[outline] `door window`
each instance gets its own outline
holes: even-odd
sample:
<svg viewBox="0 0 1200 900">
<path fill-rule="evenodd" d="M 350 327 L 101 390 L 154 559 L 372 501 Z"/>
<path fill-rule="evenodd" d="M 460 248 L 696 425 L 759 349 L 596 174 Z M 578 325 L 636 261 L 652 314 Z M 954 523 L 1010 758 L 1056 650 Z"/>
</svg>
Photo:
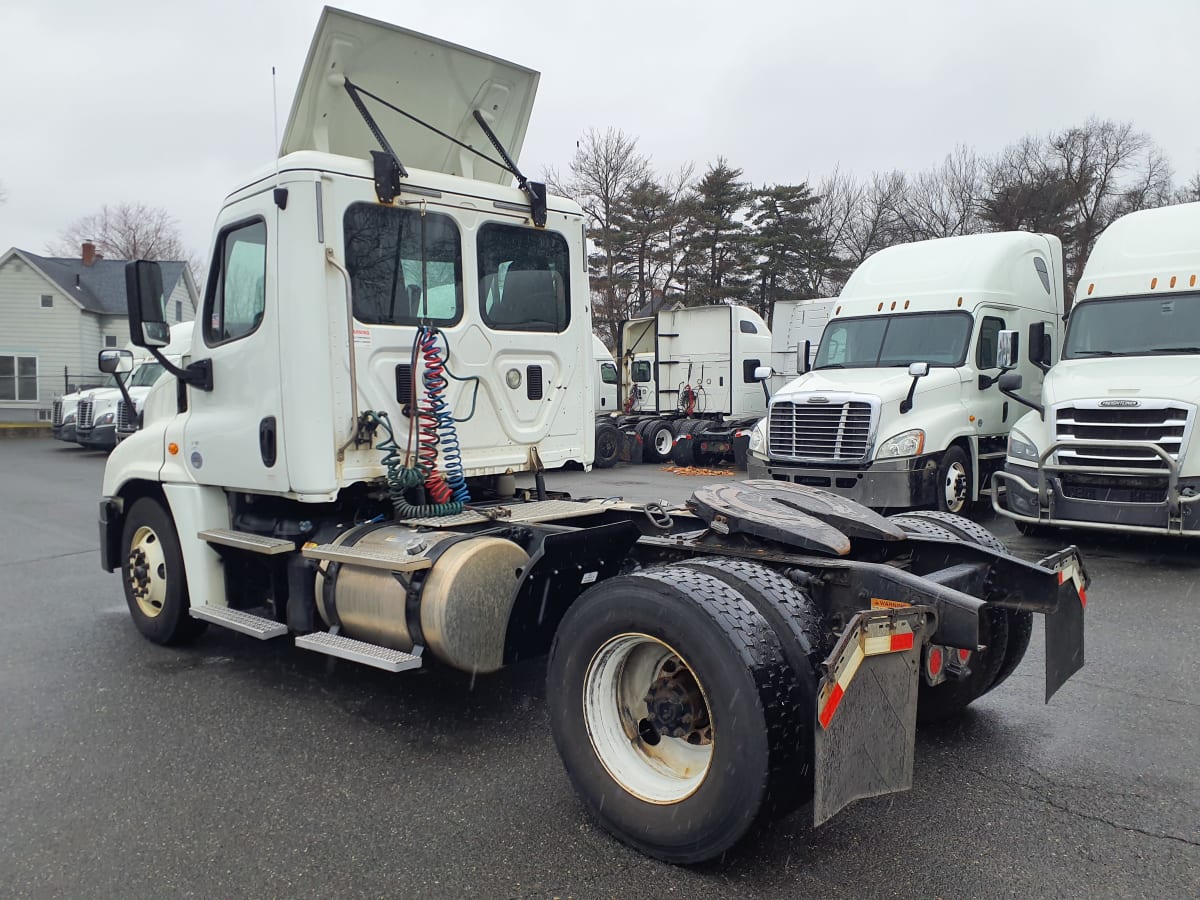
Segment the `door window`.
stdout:
<svg viewBox="0 0 1200 900">
<path fill-rule="evenodd" d="M 991 316 L 984 316 L 980 328 L 977 349 L 976 367 L 980 370 L 997 368 L 998 333 L 1005 329 L 1005 322 L 1002 318 Z"/>
<path fill-rule="evenodd" d="M 204 333 L 206 345 L 213 346 L 240 339 L 256 331 L 265 313 L 266 251 L 267 231 L 265 221 L 259 220 L 233 227 L 221 235 L 217 249 L 219 265 L 216 279 L 211 279 L 205 298 Z"/>
<path fill-rule="evenodd" d="M 616 367 L 613 363 L 601 363 L 601 374 L 602 382 L 606 384 L 618 384 L 618 375 Z"/>
</svg>

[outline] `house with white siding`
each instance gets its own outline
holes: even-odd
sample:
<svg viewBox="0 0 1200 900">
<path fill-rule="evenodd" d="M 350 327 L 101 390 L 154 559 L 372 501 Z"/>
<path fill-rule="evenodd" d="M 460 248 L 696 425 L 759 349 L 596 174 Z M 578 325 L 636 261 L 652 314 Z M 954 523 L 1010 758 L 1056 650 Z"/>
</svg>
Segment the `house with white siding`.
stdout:
<svg viewBox="0 0 1200 900">
<path fill-rule="evenodd" d="M 124 271 L 126 261 L 103 259 L 91 243 L 83 243 L 80 258 L 45 257 L 14 247 L 0 255 L 0 422 L 49 421 L 54 398 L 87 385 L 101 383 L 105 378 L 97 371 L 97 355 L 101 349 L 123 347 L 129 342 Z M 197 288 L 186 262 L 162 260 L 165 317 L 169 323 L 192 321 L 199 298 Z"/>
</svg>

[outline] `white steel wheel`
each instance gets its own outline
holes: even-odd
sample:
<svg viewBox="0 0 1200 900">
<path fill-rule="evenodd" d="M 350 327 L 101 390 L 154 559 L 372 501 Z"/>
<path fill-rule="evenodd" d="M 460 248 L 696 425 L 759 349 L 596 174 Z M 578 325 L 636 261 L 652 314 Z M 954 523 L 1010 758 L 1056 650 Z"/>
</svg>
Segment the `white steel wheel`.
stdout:
<svg viewBox="0 0 1200 900">
<path fill-rule="evenodd" d="M 945 452 L 938 467 L 937 504 L 939 510 L 964 515 L 971 507 L 971 483 L 972 479 L 969 459 L 961 447 L 955 444 Z"/>
<path fill-rule="evenodd" d="M 637 633 L 617 634 L 598 649 L 588 665 L 584 681 L 583 716 L 595 754 L 614 781 L 630 794 L 652 804 L 667 805 L 683 801 L 699 790 L 710 770 L 714 751 L 712 722 L 704 691 L 690 667 L 671 647 L 654 637 Z"/>
<path fill-rule="evenodd" d="M 167 597 L 167 567 L 162 543 L 155 531 L 148 526 L 142 525 L 135 531 L 129 549 L 129 566 L 132 595 L 142 613 L 149 618 L 155 618 L 161 614 Z"/>
<path fill-rule="evenodd" d="M 654 449 L 661 459 L 666 459 L 670 457 L 674 443 L 674 435 L 669 425 L 664 424 L 663 427 L 655 429 L 653 435 L 653 439 Z"/>
</svg>

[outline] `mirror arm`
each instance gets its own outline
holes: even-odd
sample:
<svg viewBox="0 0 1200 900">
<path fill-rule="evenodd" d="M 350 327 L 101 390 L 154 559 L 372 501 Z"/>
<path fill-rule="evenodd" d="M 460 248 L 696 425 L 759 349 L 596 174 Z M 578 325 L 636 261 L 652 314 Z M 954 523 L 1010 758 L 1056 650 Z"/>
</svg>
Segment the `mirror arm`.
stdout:
<svg viewBox="0 0 1200 900">
<path fill-rule="evenodd" d="M 128 406 L 132 414 L 136 415 L 136 407 L 134 402 L 128 392 L 125 381 L 119 373 L 114 373 L 114 377 L 117 383 L 118 388 L 124 401 Z"/>
<path fill-rule="evenodd" d="M 167 359 L 158 348 L 146 348 L 165 369 L 185 384 L 207 391 L 213 391 L 213 381 L 211 359 L 206 359 L 191 363 L 186 369 L 178 367 Z"/>
<path fill-rule="evenodd" d="M 1002 387 L 998 390 L 1004 395 L 1023 405 L 1028 407 L 1038 412 L 1043 421 L 1045 420 L 1044 406 L 1023 397 L 1014 391 L 1007 390 Z"/>
<path fill-rule="evenodd" d="M 917 384 L 922 376 L 914 376 L 907 395 L 905 399 L 900 402 L 899 409 L 900 414 L 905 414 L 913 408 L 913 400 Z"/>
</svg>

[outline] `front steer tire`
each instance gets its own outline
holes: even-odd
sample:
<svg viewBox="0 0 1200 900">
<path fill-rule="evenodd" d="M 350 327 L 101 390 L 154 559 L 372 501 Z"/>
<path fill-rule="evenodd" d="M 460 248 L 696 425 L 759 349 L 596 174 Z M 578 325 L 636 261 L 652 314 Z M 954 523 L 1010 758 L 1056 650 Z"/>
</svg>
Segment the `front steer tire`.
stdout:
<svg viewBox="0 0 1200 900">
<path fill-rule="evenodd" d="M 690 864 L 716 857 L 733 846 L 774 803 L 774 798 L 795 795 L 794 781 L 804 768 L 804 749 L 796 739 L 798 717 L 813 716 L 774 631 L 752 603 L 722 580 L 692 568 L 668 566 L 610 579 L 585 592 L 569 609 L 557 632 L 548 663 L 547 696 L 552 733 L 568 775 L 590 813 L 613 835 L 647 855 L 672 863 Z"/>
<path fill-rule="evenodd" d="M 126 599 L 135 625 L 144 636 L 155 643 L 166 645 L 185 643 L 197 637 L 205 629 L 205 623 L 191 618 L 189 614 L 190 603 L 185 570 L 177 532 L 169 514 L 158 500 L 146 497 L 135 501 L 129 508 L 123 525 L 121 545 L 121 573 Z"/>
</svg>

